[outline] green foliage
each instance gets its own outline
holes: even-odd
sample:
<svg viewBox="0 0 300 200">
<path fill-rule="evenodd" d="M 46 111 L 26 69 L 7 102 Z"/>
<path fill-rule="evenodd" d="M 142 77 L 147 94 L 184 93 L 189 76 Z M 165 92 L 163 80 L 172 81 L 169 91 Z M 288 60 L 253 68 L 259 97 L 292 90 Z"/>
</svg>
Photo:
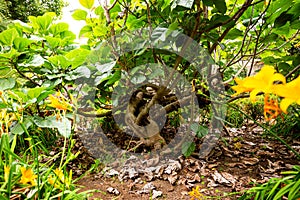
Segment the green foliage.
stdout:
<svg viewBox="0 0 300 200">
<path fill-rule="evenodd" d="M 167 51 L 151 49 L 136 37 L 133 46 L 121 46 L 129 52 L 114 59 L 108 52 L 120 52 L 112 45 L 108 45 L 104 41 L 114 44 L 116 36 L 122 34 L 121 43 L 132 44 L 131 38 L 126 37 L 126 33 L 132 33 L 136 30 L 149 30 L 153 44 L 164 40 L 170 36 L 170 30 L 187 35 L 207 50 L 211 54 L 227 82 L 232 83 L 231 78 L 250 74 L 256 59 L 276 67 L 285 75 L 300 64 L 300 53 L 294 50 L 299 48 L 299 12 L 300 2 L 296 0 L 275 0 L 271 1 L 237 0 L 130 0 L 114 1 L 114 4 L 94 6 L 94 0 L 78 0 L 84 9 L 76 10 L 73 14 L 74 19 L 85 21 L 86 25 L 80 30 L 80 35 L 88 38 L 88 43 L 80 46 L 73 41 L 77 37 L 68 30 L 69 24 L 54 21 L 60 15 L 62 0 L 21 1 L 17 0 L 9 1 L 0 0 L 0 29 L 5 31 L 0 32 L 0 105 L 3 129 L 1 129 L 0 154 L 5 160 L 0 160 L 0 174 L 3 174 L 4 165 L 12 166 L 7 181 L 0 175 L 1 188 L 0 193 L 8 198 L 15 193 L 13 186 L 19 187 L 20 167 L 30 165 L 40 177 L 41 187 L 32 189 L 33 196 L 39 193 L 37 197 L 74 198 L 75 192 L 71 192 L 72 186 L 65 190 L 61 190 L 46 182 L 49 175 L 56 176 L 52 167 L 38 166 L 37 149 L 47 151 L 47 143 L 58 136 L 72 137 L 72 124 L 73 116 L 66 110 L 62 111 L 49 105 L 49 96 L 60 90 L 60 103 L 71 102 L 76 80 L 80 79 L 84 81 L 95 80 L 96 88 L 83 88 L 83 92 L 96 91 L 96 110 L 111 106 L 111 96 L 123 73 L 130 71 L 138 76 L 131 83 L 138 83 L 144 78 L 135 67 L 150 63 L 157 63 L 171 67 L 182 74 L 190 82 L 196 80 L 194 86 L 196 94 L 204 94 L 201 88 L 209 88 L 209 84 L 196 72 L 195 67 L 179 56 Z M 273 179 L 268 183 L 247 192 L 246 198 L 257 192 L 258 199 L 277 198 L 283 195 L 299 198 L 299 168 L 296 172 L 284 179 Z M 241 115 L 236 110 L 230 109 L 225 121 L 237 127 L 247 117 L 255 120 L 259 119 L 262 107 L 260 103 L 254 104 L 245 101 L 237 103 L 245 114 Z M 205 126 L 192 124 L 190 128 L 201 138 L 209 132 Z M 182 153 L 187 156 L 191 155 L 197 146 L 194 142 L 182 144 Z M 169 113 L 171 124 L 177 127 L 180 122 L 180 112 Z M 6 31 L 1 26 L 8 19 L 18 19 L 28 23 L 17 22 L 9 25 Z M 16 143 L 25 149 L 24 155 L 20 157 L 15 151 Z M 250 61 L 250 67 L 243 69 L 236 64 L 243 61 Z M 179 49 L 187 42 L 179 40 L 172 45 Z M 68 161 L 76 157 L 64 148 L 62 154 L 67 154 Z M 163 72 L 156 70 L 151 75 L 156 76 Z M 66 164 L 61 160 L 60 167 L 64 169 Z M 72 174 L 64 172 L 69 178 Z M 146 34 L 142 31 L 135 34 Z M 139 49 L 139 45 L 145 48 Z M 18 159 L 18 163 L 12 161 Z M 184 52 L 190 54 L 195 52 Z"/>
<path fill-rule="evenodd" d="M 194 152 L 196 148 L 196 144 L 193 142 L 185 142 L 182 146 L 182 154 L 187 157 L 188 157 Z"/>
<path fill-rule="evenodd" d="M 226 116 L 225 121 L 229 126 L 234 127 L 242 127 L 243 125 L 247 125 L 249 122 L 253 123 L 253 121 L 260 121 L 263 117 L 263 101 L 261 100 L 255 101 L 257 102 L 252 102 L 248 99 L 240 99 L 240 100 L 230 103 L 227 112 Z M 242 111 L 247 114 L 250 118 L 245 117 L 242 113 L 231 107 L 231 105 L 237 107 Z"/>
<path fill-rule="evenodd" d="M 2 13 L 3 16 L 7 19 L 16 20 L 20 20 L 27 23 L 29 15 L 30 16 L 37 16 L 42 15 L 46 12 L 55 12 L 58 16 L 61 15 L 61 11 L 63 6 L 65 5 L 63 1 L 61 0 L 33 0 L 35 1 L 27 0 L 24 1 L 20 0 L 13 0 L 9 1 L 1 0 L 0 3 L 3 9 L 1 9 Z"/>
<path fill-rule="evenodd" d="M 247 191 L 243 196 L 238 199 L 240 200 L 250 199 L 259 200 L 276 200 L 281 199 L 285 197 L 292 200 L 297 199 L 300 197 L 300 167 L 295 165 L 294 170 L 290 171 L 282 172 L 284 176 L 284 178 L 271 178 L 267 183 L 257 186 L 254 187 Z"/>
<path fill-rule="evenodd" d="M 270 130 L 271 130 L 281 136 L 282 136 L 287 139 L 299 139 L 300 137 L 299 133 L 300 127 L 299 106 L 294 105 L 290 110 L 288 114 L 282 114 L 281 117 L 277 117 L 275 123 L 274 122 L 272 126 L 270 126 Z"/>
</svg>

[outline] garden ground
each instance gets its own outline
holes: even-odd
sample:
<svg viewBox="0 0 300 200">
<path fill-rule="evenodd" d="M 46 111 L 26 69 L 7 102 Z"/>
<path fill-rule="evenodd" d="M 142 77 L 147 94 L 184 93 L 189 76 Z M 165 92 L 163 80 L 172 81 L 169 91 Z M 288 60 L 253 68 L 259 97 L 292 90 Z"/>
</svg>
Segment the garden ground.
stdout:
<svg viewBox="0 0 300 200">
<path fill-rule="evenodd" d="M 189 192 L 197 186 L 204 200 L 206 196 L 214 199 L 236 199 L 241 196 L 243 191 L 252 187 L 256 183 L 264 183 L 272 177 L 279 177 L 281 172 L 291 169 L 293 165 L 299 165 L 299 161 L 282 143 L 263 134 L 263 130 L 255 125 L 250 124 L 246 127 L 228 129 L 210 155 L 205 160 L 197 159 L 197 153 L 188 158 L 181 156 L 176 160 L 171 160 L 164 162 L 160 162 L 156 167 L 152 161 L 153 170 L 148 170 L 147 166 L 142 166 L 137 159 L 133 157 L 129 158 L 127 164 L 121 168 L 115 167 L 116 168 L 101 167 L 101 171 L 89 173 L 77 182 L 78 186 L 83 188 L 81 191 L 90 190 L 94 190 L 91 199 L 168 199 L 172 200 L 181 199 L 191 199 Z M 300 152 L 300 141 L 293 140 L 289 142 L 293 148 Z M 81 160 L 86 161 L 89 159 L 85 158 Z"/>
</svg>

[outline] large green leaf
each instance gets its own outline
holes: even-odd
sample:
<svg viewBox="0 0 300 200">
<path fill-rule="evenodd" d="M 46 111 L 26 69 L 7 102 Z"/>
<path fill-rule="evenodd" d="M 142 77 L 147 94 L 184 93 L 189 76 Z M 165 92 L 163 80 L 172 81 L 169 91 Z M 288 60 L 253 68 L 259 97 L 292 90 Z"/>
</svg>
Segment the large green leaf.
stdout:
<svg viewBox="0 0 300 200">
<path fill-rule="evenodd" d="M 214 4 L 213 0 L 202 0 L 204 5 L 209 6 L 211 6 L 211 8 Z"/>
<path fill-rule="evenodd" d="M 40 29 L 44 30 L 44 31 L 48 29 L 55 15 L 54 13 L 46 13 L 42 16 L 38 16 L 36 19 L 36 22 Z"/>
<path fill-rule="evenodd" d="M 225 0 L 213 0 L 214 4 L 216 8 L 220 13 L 225 14 L 227 10 L 227 8 Z"/>
<path fill-rule="evenodd" d="M 86 20 L 87 14 L 88 14 L 87 11 L 79 9 L 75 10 L 75 11 L 72 15 L 72 17 L 76 20 Z"/>
<path fill-rule="evenodd" d="M 173 9 L 177 7 L 178 6 L 180 6 L 191 9 L 193 5 L 194 1 L 195 0 L 177 0 L 173 1 L 173 3 L 172 7 Z"/>
<path fill-rule="evenodd" d="M 106 84 L 106 85 L 110 86 L 108 85 L 112 85 L 116 82 L 120 80 L 121 76 L 121 70 L 117 70 L 119 71 L 116 71 L 113 75 L 108 81 Z"/>
<path fill-rule="evenodd" d="M 267 22 L 272 24 L 275 20 L 278 17 L 284 12 L 285 12 L 291 7 L 291 3 L 287 3 L 287 1 L 285 0 L 277 0 L 272 3 L 271 3 L 267 13 L 266 12 L 266 16 Z"/>
<path fill-rule="evenodd" d="M 91 9 L 94 4 L 94 0 L 79 0 L 80 4 L 84 7 L 88 9 Z"/>
<path fill-rule="evenodd" d="M 69 25 L 67 23 L 61 22 L 60 23 L 54 24 L 49 28 L 49 32 L 53 34 L 54 35 L 56 35 L 60 33 L 68 30 L 69 29 Z"/>
<path fill-rule="evenodd" d="M 281 26 L 277 28 L 274 28 L 273 32 L 279 35 L 281 35 L 289 37 L 291 36 L 290 22 L 288 22 L 283 26 Z M 296 31 L 295 29 L 294 31 Z"/>
<path fill-rule="evenodd" d="M 23 63 L 19 64 L 19 66 L 32 67 L 37 67 L 43 65 L 45 63 L 45 59 L 40 55 L 38 54 L 33 55 L 30 59 L 28 59 L 27 63 Z"/>
<path fill-rule="evenodd" d="M 87 67 L 85 66 L 81 66 L 77 68 L 73 71 L 67 74 L 67 77 L 66 75 L 65 79 L 70 81 L 72 80 L 76 80 L 76 79 L 84 77 L 85 78 L 90 78 L 91 74 L 91 70 Z"/>
<path fill-rule="evenodd" d="M 0 33 L 0 42 L 4 45 L 12 46 L 13 42 L 15 39 L 15 38 L 19 37 L 19 33 L 18 32 L 15 28 L 11 28 L 11 29 L 6 30 Z"/>
<path fill-rule="evenodd" d="M 72 62 L 68 60 L 65 56 L 61 55 L 54 55 L 56 56 L 49 57 L 48 60 L 53 64 L 58 67 L 61 67 L 63 69 L 67 69 L 70 65 L 71 67 Z"/>
<path fill-rule="evenodd" d="M 19 51 L 24 51 L 24 49 L 28 47 L 32 42 L 33 44 L 33 41 L 26 38 L 18 37 L 16 38 L 15 38 L 13 42 L 14 46 L 15 49 Z"/>
<path fill-rule="evenodd" d="M 108 71 L 112 70 L 116 63 L 116 61 L 112 61 L 114 62 L 104 63 L 106 64 L 100 64 L 96 63 L 95 65 L 97 70 L 102 73 L 108 72 Z"/>
<path fill-rule="evenodd" d="M 13 134 L 22 135 L 24 132 L 24 130 L 21 124 L 19 123 L 17 123 L 11 130 L 11 131 Z M 33 124 L 31 119 L 26 117 L 22 123 L 24 127 L 25 128 L 27 129 Z"/>
<path fill-rule="evenodd" d="M 40 117 L 35 117 L 33 120 L 35 124 L 39 127 L 44 128 L 57 128 L 58 132 L 63 136 L 65 137 L 69 137 L 71 134 L 71 121 L 67 118 L 63 116 L 59 119 L 57 121 L 56 116 L 49 116 L 44 119 Z"/>
<path fill-rule="evenodd" d="M 89 25 L 85 25 L 80 31 L 79 36 L 83 36 L 84 34 L 89 33 L 93 31 L 93 28 Z"/>
<path fill-rule="evenodd" d="M 187 157 L 191 155 L 195 150 L 196 146 L 194 142 L 185 142 L 184 144 L 183 142 L 182 148 L 182 152 L 185 157 Z"/>
<path fill-rule="evenodd" d="M 81 65 L 85 62 L 87 57 L 90 53 L 90 51 L 86 49 L 80 48 L 76 49 L 75 49 L 69 52 L 65 55 L 66 58 L 72 62 L 72 69 L 74 69 Z"/>
<path fill-rule="evenodd" d="M 60 38 L 57 38 L 49 36 L 45 36 L 45 38 L 49 44 L 52 49 L 56 48 L 56 47 L 60 46 L 60 45 L 62 41 Z"/>
<path fill-rule="evenodd" d="M 226 34 L 225 39 L 229 39 L 233 40 L 239 38 L 239 37 L 243 37 L 243 32 L 237 29 L 238 28 L 234 28 L 232 29 L 231 29 L 227 35 Z"/>
<path fill-rule="evenodd" d="M 27 96 L 28 94 L 29 99 L 35 99 L 33 98 L 37 99 L 41 94 L 43 92 L 48 88 L 44 87 L 37 87 L 35 88 L 30 88 L 27 92 Z"/>
<path fill-rule="evenodd" d="M 13 88 L 14 87 L 16 82 L 14 78 L 0 78 L 0 90 L 4 90 Z"/>
</svg>

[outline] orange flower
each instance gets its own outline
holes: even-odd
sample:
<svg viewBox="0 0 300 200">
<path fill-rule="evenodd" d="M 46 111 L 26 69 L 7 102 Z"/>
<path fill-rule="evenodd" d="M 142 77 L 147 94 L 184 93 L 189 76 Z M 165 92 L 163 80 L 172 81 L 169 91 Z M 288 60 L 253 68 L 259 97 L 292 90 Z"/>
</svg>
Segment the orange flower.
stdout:
<svg viewBox="0 0 300 200">
<path fill-rule="evenodd" d="M 281 108 L 280 110 L 278 102 L 275 98 L 275 100 L 271 99 L 269 99 L 269 95 L 266 95 L 264 101 L 264 116 L 266 121 L 270 121 L 271 119 L 275 119 L 276 117 L 282 113 Z"/>
<path fill-rule="evenodd" d="M 48 105 L 51 107 L 53 107 L 59 110 L 65 110 L 63 111 L 70 110 L 71 110 L 71 104 L 67 102 L 66 98 L 62 96 L 60 92 L 57 92 L 56 95 L 49 95 L 49 97 L 51 104 Z"/>
<path fill-rule="evenodd" d="M 33 186 L 37 185 L 36 184 L 36 181 L 37 175 L 34 175 L 33 170 L 31 168 L 27 169 L 25 167 L 21 167 L 21 171 L 22 175 L 20 182 L 22 184 L 32 183 L 30 184 Z"/>
</svg>

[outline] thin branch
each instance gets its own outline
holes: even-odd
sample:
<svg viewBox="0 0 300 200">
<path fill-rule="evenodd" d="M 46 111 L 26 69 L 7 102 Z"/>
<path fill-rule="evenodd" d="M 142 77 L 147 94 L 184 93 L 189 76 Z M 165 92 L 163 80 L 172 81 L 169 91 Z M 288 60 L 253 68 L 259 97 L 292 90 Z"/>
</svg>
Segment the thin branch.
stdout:
<svg viewBox="0 0 300 200">
<path fill-rule="evenodd" d="M 298 31 L 294 34 L 294 36 L 290 38 L 285 42 L 279 46 L 275 48 L 269 50 L 274 51 L 278 50 L 290 42 L 295 38 L 297 37 L 300 32 L 300 30 L 296 30 Z"/>
<path fill-rule="evenodd" d="M 297 66 L 287 74 L 286 73 L 285 78 L 288 78 L 289 77 L 298 70 L 300 69 L 300 64 Z"/>
<path fill-rule="evenodd" d="M 228 20 L 224 22 L 225 24 L 221 23 L 223 24 L 222 26 L 232 21 L 235 22 L 237 21 L 248 8 L 251 4 L 253 0 L 245 0 L 247 1 L 243 4 L 242 8 L 237 11 L 235 15 Z M 224 38 L 227 34 L 233 27 L 230 27 L 226 28 L 222 35 L 218 38 L 218 39 L 212 46 L 209 50 L 210 55 L 213 52 L 217 46 Z M 205 32 L 207 32 L 213 29 L 209 29 L 209 30 Z M 213 28 L 219 27 L 220 26 L 217 26 Z"/>
<path fill-rule="evenodd" d="M 250 76 L 254 65 L 256 56 L 258 55 L 257 52 L 258 47 L 259 39 L 262 33 L 262 26 L 260 26 L 260 31 L 259 29 L 258 34 L 256 31 L 257 36 L 254 49 L 254 54 L 253 52 L 254 56 L 252 58 L 251 64 L 248 74 L 248 76 Z"/>
<path fill-rule="evenodd" d="M 41 86 L 41 85 L 30 78 L 28 77 L 24 74 L 23 75 L 23 71 L 22 73 L 17 66 L 18 65 L 12 64 L 18 73 L 24 78 L 28 80 L 35 85 L 40 86 Z"/>
</svg>

